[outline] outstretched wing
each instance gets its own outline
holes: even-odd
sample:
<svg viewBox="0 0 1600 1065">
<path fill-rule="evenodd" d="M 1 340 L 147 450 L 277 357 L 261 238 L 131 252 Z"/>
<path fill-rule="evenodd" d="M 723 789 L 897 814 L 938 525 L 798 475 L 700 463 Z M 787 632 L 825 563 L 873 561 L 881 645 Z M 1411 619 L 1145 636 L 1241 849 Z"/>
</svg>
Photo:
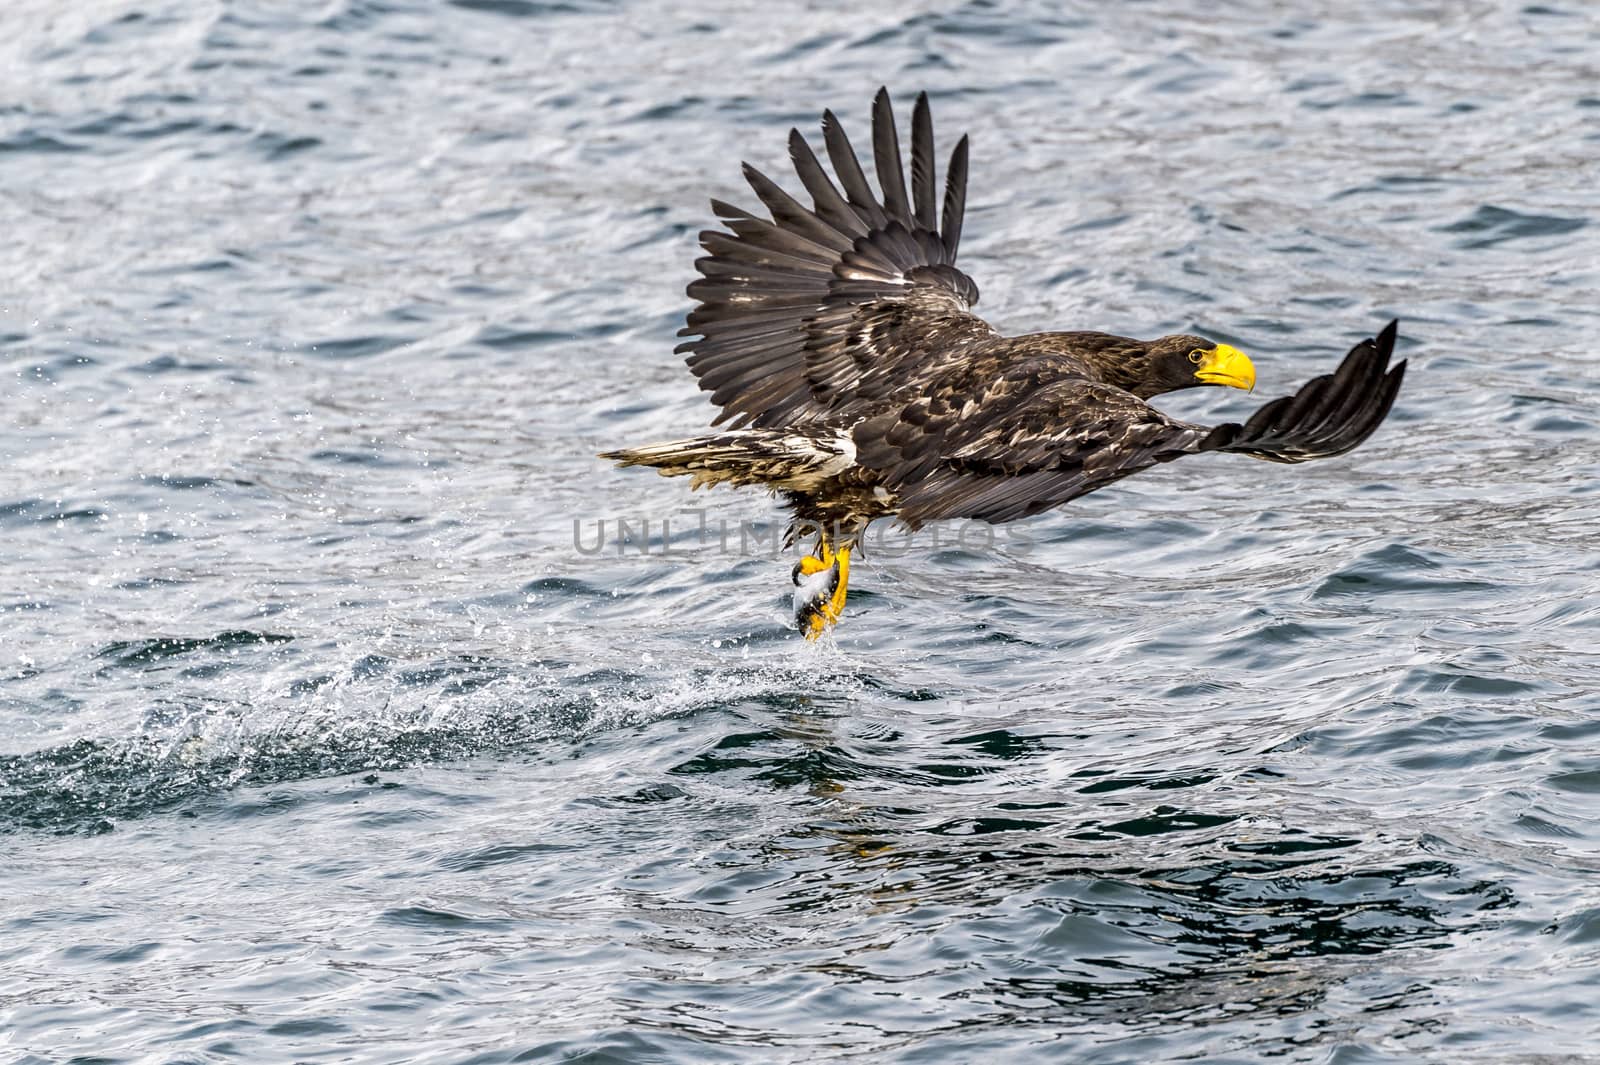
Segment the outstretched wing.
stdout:
<svg viewBox="0 0 1600 1065">
<path fill-rule="evenodd" d="M 1391 321 L 1376 337 L 1365 340 L 1353 347 L 1336 371 L 1310 380 L 1294 396 L 1278 398 L 1259 409 L 1245 424 L 1225 423 L 1210 430 L 1196 450 L 1237 452 L 1268 461 L 1294 463 L 1339 455 L 1354 449 L 1376 430 L 1386 417 L 1400 389 L 1406 366 L 1404 359 L 1389 369 L 1399 322 Z"/>
<path fill-rule="evenodd" d="M 1266 460 L 1293 463 L 1345 453 L 1364 441 L 1384 420 L 1402 383 L 1405 362 L 1389 367 L 1397 324 L 1391 323 L 1377 337 L 1356 344 L 1335 372 L 1310 381 L 1293 396 L 1268 402 L 1245 424 L 1229 423 L 1209 429 L 1174 420 L 1125 391 L 1084 377 L 1068 363 L 1044 358 L 1018 364 L 997 375 L 978 394 L 940 389 L 863 422 L 854 431 L 858 462 L 877 471 L 883 484 L 899 498 L 899 518 L 914 528 L 934 519 L 964 517 L 999 523 L 1039 513 L 1156 464 L 1204 451 L 1235 451 Z"/>
<path fill-rule="evenodd" d="M 813 202 L 809 209 L 747 163 L 743 174 L 770 214 L 770 221 L 714 199 L 711 206 L 731 232 L 705 231 L 700 240 L 709 255 L 696 261 L 701 276 L 687 290 L 698 303 L 679 335 L 699 337 L 678 346 L 703 388 L 723 410 L 714 423 L 733 419 L 733 425 L 779 426 L 820 416 L 853 399 L 885 393 L 898 376 L 896 367 L 935 347 L 993 335 L 991 328 L 967 311 L 979 299 L 976 285 L 955 266 L 965 204 L 968 140 L 963 135 L 949 159 L 940 221 L 934 165 L 933 128 L 925 93 L 918 96 L 913 114 L 909 192 L 888 93 L 880 88 L 873 106 L 873 157 L 883 199 L 876 197 L 848 140 L 831 110 L 823 115 L 824 140 L 838 183 L 830 178 L 798 130 L 790 131 L 789 148 L 795 171 Z"/>
</svg>

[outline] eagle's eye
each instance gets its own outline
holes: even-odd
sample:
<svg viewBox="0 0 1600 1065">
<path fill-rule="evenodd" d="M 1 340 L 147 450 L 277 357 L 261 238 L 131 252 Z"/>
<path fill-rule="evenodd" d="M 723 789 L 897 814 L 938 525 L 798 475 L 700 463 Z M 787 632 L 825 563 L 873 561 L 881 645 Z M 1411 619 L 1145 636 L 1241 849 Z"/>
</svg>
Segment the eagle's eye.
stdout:
<svg viewBox="0 0 1600 1065">
<path fill-rule="evenodd" d="M 1206 353 L 1201 349 L 1197 348 L 1190 351 L 1188 355 L 1189 362 L 1199 364 Z"/>
</svg>

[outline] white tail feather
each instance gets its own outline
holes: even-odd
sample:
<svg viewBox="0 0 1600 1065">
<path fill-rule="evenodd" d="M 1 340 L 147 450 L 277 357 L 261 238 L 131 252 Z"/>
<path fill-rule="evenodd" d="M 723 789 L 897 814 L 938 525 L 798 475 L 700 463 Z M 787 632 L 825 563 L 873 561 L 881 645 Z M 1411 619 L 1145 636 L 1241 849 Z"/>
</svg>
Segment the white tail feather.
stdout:
<svg viewBox="0 0 1600 1065">
<path fill-rule="evenodd" d="M 738 485 L 762 484 L 778 490 L 811 491 L 854 464 L 855 447 L 848 433 L 825 430 L 806 432 L 793 429 L 745 429 L 603 453 L 599 457 L 615 460 L 620 466 L 651 466 L 665 476 L 692 476 L 692 488 L 723 483 Z"/>
</svg>

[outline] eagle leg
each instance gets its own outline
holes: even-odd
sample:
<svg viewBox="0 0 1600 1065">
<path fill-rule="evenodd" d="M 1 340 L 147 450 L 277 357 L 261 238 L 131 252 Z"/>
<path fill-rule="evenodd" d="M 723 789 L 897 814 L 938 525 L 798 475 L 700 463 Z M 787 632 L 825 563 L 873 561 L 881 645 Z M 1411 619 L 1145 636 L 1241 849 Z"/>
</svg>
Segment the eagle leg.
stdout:
<svg viewBox="0 0 1600 1065">
<path fill-rule="evenodd" d="M 824 534 L 819 539 L 815 553 L 804 557 L 794 566 L 793 579 L 795 585 L 794 604 L 797 624 L 809 640 L 814 640 L 839 621 L 847 596 L 850 547 L 842 546 L 835 551 Z"/>
</svg>

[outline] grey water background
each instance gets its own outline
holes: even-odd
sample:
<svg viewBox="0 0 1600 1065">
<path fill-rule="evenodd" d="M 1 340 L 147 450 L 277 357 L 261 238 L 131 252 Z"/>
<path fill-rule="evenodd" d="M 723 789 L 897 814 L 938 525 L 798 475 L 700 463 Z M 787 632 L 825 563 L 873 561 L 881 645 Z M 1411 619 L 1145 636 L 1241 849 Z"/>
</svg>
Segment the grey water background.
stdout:
<svg viewBox="0 0 1600 1065">
<path fill-rule="evenodd" d="M 1600 1060 L 1600 17 L 1593 6 L 1468 1 L 684 6 L 585 0 L 12 1 L 0 15 L 0 1057 L 12 1062 L 1565 1062 Z M 688 495 L 681 482 L 610 469 L 592 452 L 696 430 L 712 411 L 671 351 L 708 195 L 749 203 L 736 163 L 782 175 L 789 125 L 811 133 L 824 106 L 863 143 L 871 94 L 930 90 L 943 146 L 975 137 L 963 262 L 1006 331 L 1206 332 L 1249 351 L 1260 374 L 1257 396 L 1188 393 L 1166 407 L 1192 419 L 1229 419 L 1325 370 L 1394 315 L 1413 370 L 1389 424 L 1345 459 L 1292 468 L 1204 456 L 1150 472 L 1028 523 L 1020 540 L 883 551 L 861 560 L 837 639 L 812 647 L 787 628 L 788 560 L 725 552 L 692 536 L 583 551 L 599 519 L 764 522 L 777 516 L 758 493 Z"/>
</svg>

